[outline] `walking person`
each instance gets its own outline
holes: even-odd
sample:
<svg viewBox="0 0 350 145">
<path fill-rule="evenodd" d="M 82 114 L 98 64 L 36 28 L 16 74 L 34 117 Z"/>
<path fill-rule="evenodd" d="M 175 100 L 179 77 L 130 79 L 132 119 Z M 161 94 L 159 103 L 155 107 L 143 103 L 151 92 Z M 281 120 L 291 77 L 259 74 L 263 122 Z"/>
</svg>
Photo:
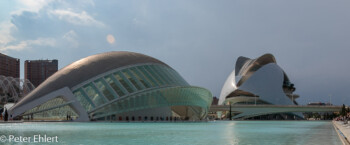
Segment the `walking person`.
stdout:
<svg viewBox="0 0 350 145">
<path fill-rule="evenodd" d="M 6 108 L 5 110 L 4 121 L 8 121 L 8 113 Z"/>
</svg>

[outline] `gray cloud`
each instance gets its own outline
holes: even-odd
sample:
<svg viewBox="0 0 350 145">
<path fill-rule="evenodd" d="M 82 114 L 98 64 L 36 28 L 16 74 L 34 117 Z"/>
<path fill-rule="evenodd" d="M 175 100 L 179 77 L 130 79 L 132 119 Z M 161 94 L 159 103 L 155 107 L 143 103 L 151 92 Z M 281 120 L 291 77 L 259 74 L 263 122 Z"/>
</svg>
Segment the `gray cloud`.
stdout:
<svg viewBox="0 0 350 145">
<path fill-rule="evenodd" d="M 337 104 L 350 103 L 345 87 L 350 85 L 348 74 L 350 70 L 348 53 L 350 55 L 350 28 L 350 21 L 349 17 L 350 9 L 350 1 L 341 0 L 330 3 L 326 0 L 312 1 L 305 0 L 289 1 L 274 0 L 256 1 L 233 1 L 229 0 L 215 1 L 189 1 L 185 0 L 173 1 L 140 1 L 96 1 L 79 5 L 79 0 L 73 4 L 62 1 L 49 3 L 37 12 L 24 11 L 21 15 L 13 15 L 11 20 L 18 30 L 11 33 L 18 42 L 28 40 L 51 37 L 60 42 L 50 50 L 43 47 L 38 47 L 31 52 L 12 52 L 8 54 L 24 59 L 28 58 L 33 59 L 42 57 L 53 58 L 58 58 L 61 67 L 86 56 L 107 51 L 118 50 L 134 51 L 147 54 L 163 61 L 174 68 L 191 84 L 208 88 L 217 97 L 225 80 L 233 69 L 237 58 L 243 56 L 254 58 L 266 53 L 274 54 L 278 63 L 286 72 L 297 87 L 297 93 L 302 96 L 298 99 L 302 104 L 312 101 L 329 101 L 328 95 L 332 94 L 333 102 Z M 76 15 L 83 16 L 85 11 L 86 21 L 69 21 L 70 19 L 59 18 L 51 12 L 68 9 Z M 76 33 L 76 40 L 79 45 L 73 49 L 69 46 L 75 44 L 67 43 L 63 36 L 72 30 Z M 109 45 L 106 39 L 107 34 L 112 34 L 117 41 L 118 45 Z M 92 25 L 79 25 L 71 22 L 97 22 Z M 98 23 L 103 24 L 103 27 L 97 27 Z M 41 55 L 36 55 L 37 51 L 41 51 Z"/>
</svg>

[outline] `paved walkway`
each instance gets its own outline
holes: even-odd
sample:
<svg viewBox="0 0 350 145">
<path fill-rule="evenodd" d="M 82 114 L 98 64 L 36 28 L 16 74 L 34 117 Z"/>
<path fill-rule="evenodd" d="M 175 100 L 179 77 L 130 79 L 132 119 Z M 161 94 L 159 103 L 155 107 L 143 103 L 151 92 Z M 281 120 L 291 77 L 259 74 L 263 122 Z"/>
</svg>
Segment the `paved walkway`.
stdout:
<svg viewBox="0 0 350 145">
<path fill-rule="evenodd" d="M 18 120 L 7 120 L 9 121 L 0 120 L 0 123 L 22 123 L 24 121 Z"/>
<path fill-rule="evenodd" d="M 350 124 L 344 124 L 344 121 L 333 121 L 333 123 L 339 136 L 342 141 L 344 145 L 349 145 L 350 143 Z"/>
</svg>

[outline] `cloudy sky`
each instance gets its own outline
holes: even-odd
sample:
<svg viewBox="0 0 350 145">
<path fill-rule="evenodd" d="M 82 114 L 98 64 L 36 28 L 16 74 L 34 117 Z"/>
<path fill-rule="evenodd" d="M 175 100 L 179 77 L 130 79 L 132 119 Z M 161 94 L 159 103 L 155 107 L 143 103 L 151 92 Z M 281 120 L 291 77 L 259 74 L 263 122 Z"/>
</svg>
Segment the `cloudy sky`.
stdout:
<svg viewBox="0 0 350 145">
<path fill-rule="evenodd" d="M 174 68 L 191 84 L 208 88 L 216 96 L 220 95 L 221 88 L 227 77 L 233 71 L 236 59 L 240 56 L 255 58 L 266 53 L 272 53 L 276 58 L 278 63 L 286 72 L 296 87 L 296 92 L 302 96 L 297 100 L 302 104 L 318 101 L 328 102 L 331 94 L 333 104 L 350 104 L 350 91 L 346 91 L 350 85 L 350 0 L 337 0 L 333 1 L 325 0 L 243 0 L 239 1 L 233 0 L 178 0 L 174 1 L 160 0 L 132 0 L 124 1 L 112 0 L 108 1 L 78 0 L 0 0 L 0 52 L 21 59 L 22 79 L 23 75 L 23 61 L 37 59 L 59 59 L 59 69 L 77 60 L 93 54 L 111 51 L 131 51 L 146 54 L 161 60 Z"/>
</svg>

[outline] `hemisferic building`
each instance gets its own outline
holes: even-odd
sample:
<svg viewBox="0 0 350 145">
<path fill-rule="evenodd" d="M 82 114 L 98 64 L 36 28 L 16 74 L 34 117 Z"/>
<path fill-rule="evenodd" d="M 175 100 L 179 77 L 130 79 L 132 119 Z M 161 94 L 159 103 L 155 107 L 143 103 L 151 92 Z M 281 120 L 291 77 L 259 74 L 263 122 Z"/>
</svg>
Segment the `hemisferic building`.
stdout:
<svg viewBox="0 0 350 145">
<path fill-rule="evenodd" d="M 193 120 L 200 120 L 205 118 L 207 114 L 212 100 L 212 93 L 206 89 L 199 87 L 191 86 L 172 68 L 166 64 L 154 58 L 142 54 L 130 52 L 122 52 L 111 52 L 103 53 L 87 57 L 77 61 L 67 66 L 55 73 L 12 107 L 10 113 L 14 119 L 37 120 L 59 120 L 90 121 L 94 120 L 109 121 L 152 121 Z"/>
</svg>

